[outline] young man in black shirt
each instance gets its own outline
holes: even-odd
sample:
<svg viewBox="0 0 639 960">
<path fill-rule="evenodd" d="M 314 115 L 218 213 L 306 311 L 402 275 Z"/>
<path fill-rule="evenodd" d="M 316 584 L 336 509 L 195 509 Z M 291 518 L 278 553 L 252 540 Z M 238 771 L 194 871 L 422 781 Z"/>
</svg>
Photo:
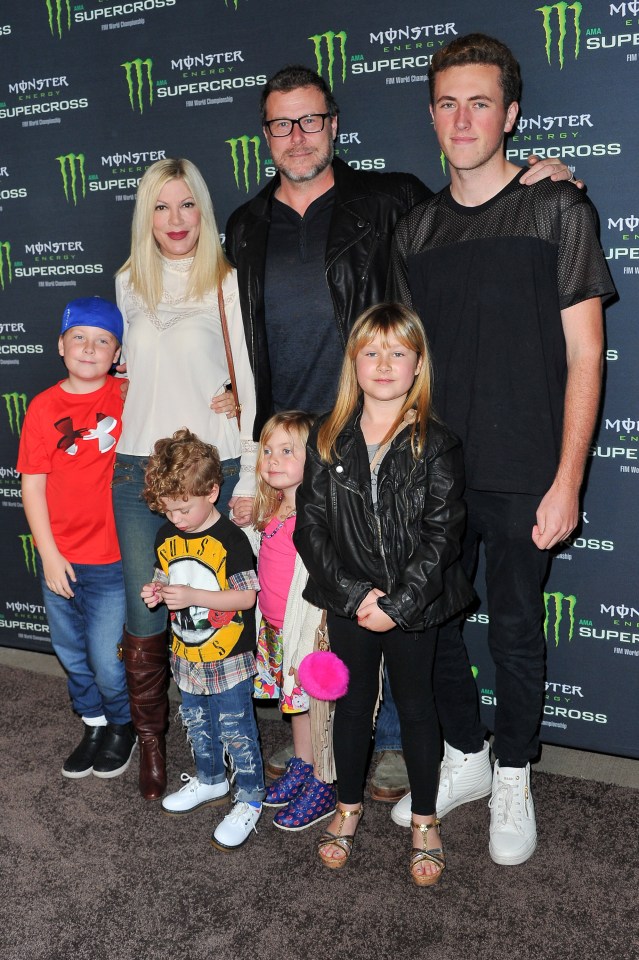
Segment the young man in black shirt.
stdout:
<svg viewBox="0 0 639 960">
<path fill-rule="evenodd" d="M 530 786 L 530 761 L 536 756 L 543 699 L 545 642 L 542 626 L 542 591 L 551 549 L 567 537 L 578 523 L 579 494 L 599 404 L 603 347 L 602 298 L 615 292 L 597 239 L 594 210 L 583 194 L 570 183 L 521 185 L 521 169 L 506 161 L 502 143 L 516 122 L 521 83 L 518 64 L 504 44 L 478 33 L 457 39 L 434 56 L 429 74 L 432 117 L 437 137 L 450 166 L 451 184 L 436 196 L 416 206 L 397 225 L 393 247 L 390 294 L 418 311 L 428 335 L 435 366 L 435 410 L 462 438 L 465 455 L 468 521 L 462 560 L 469 576 L 474 574 L 480 540 L 485 546 L 487 599 L 490 621 L 488 640 L 496 671 L 495 766 L 491 779 L 489 752 L 478 710 L 476 689 L 458 623 L 441 629 L 434 679 L 436 701 L 446 741 L 437 808 L 440 816 L 464 802 L 491 794 L 490 856 L 497 864 L 522 864 L 536 848 L 536 822 Z M 393 820 L 410 823 L 410 797 L 394 807 Z"/>
</svg>

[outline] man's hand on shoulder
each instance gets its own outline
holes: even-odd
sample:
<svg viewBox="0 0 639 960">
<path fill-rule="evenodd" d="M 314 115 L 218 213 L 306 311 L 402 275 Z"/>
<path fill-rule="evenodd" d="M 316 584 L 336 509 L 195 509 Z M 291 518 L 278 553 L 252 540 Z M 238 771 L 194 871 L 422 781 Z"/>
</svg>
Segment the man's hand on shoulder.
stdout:
<svg viewBox="0 0 639 960">
<path fill-rule="evenodd" d="M 579 189 L 585 188 L 585 181 L 574 179 L 574 173 L 564 164 L 559 160 L 540 157 L 536 155 L 530 155 L 527 160 L 530 167 L 521 177 L 520 183 L 524 185 L 531 185 L 549 177 L 554 182 L 564 180 L 573 182 Z"/>
</svg>

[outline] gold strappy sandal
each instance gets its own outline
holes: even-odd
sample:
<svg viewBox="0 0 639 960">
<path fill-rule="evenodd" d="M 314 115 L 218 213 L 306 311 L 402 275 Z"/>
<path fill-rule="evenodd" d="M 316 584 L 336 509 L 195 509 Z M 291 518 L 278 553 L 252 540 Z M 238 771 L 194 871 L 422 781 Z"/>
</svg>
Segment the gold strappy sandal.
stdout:
<svg viewBox="0 0 639 960">
<path fill-rule="evenodd" d="M 428 830 L 440 827 L 440 820 L 436 819 L 430 824 L 416 822 L 411 818 L 411 827 L 419 830 L 423 837 L 424 849 L 413 848 L 410 863 L 410 873 L 415 884 L 419 886 L 428 886 L 438 883 L 445 868 L 445 860 L 442 848 L 426 849 Z M 425 861 L 433 864 L 438 868 L 436 872 L 431 874 L 415 873 L 415 866 Z"/>
<path fill-rule="evenodd" d="M 337 834 L 327 831 L 322 834 L 317 841 L 318 855 L 323 864 L 330 869 L 340 869 L 345 865 L 351 853 L 355 836 L 342 836 L 341 833 L 345 820 L 350 817 L 357 816 L 360 820 L 363 815 L 363 806 L 361 806 L 355 810 L 343 810 L 338 807 L 337 811 L 340 817 L 340 822 Z M 336 858 L 326 855 L 322 852 L 322 848 L 328 846 L 333 846 L 341 849 L 344 853 L 344 857 Z"/>
</svg>

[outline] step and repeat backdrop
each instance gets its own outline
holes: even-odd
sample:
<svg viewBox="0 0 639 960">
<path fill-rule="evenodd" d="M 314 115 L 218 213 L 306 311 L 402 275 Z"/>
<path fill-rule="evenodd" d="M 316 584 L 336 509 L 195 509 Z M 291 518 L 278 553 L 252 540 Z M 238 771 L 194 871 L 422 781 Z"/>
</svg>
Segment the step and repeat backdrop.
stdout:
<svg viewBox="0 0 639 960">
<path fill-rule="evenodd" d="M 15 464 L 22 422 L 29 399 L 64 375 L 56 347 L 61 312 L 69 299 L 97 294 L 113 298 L 113 274 L 127 256 L 136 184 L 149 163 L 166 156 L 187 156 L 201 168 L 211 190 L 221 233 L 231 211 L 266 184 L 275 171 L 259 123 L 258 100 L 267 78 L 288 62 L 309 64 L 327 79 L 342 109 L 335 152 L 357 170 L 410 170 L 436 190 L 448 179 L 428 117 L 427 71 L 432 53 L 456 36 L 480 29 L 508 43 L 523 66 L 524 90 L 520 120 L 507 145 L 508 158 L 523 165 L 532 153 L 561 158 L 584 180 L 600 214 L 601 240 L 619 295 L 607 311 L 606 387 L 601 417 L 591 453 L 580 528 L 555 558 L 546 591 L 547 693 L 541 733 L 546 742 L 639 758 L 639 576 L 637 527 L 639 483 L 639 407 L 637 388 L 639 281 L 639 99 L 639 0 L 566 2 L 434 0 L 430 3 L 326 0 L 321 4 L 287 0 L 91 0 L 5 0 L 0 7 L 0 534 L 4 562 L 0 596 L 0 645 L 50 651 L 48 628 L 35 573 L 34 548 L 24 516 Z M 495 699 L 493 674 L 485 643 L 487 616 L 483 605 L 467 622 L 466 635 L 486 721 L 490 726 Z M 91 503 L 70 504 L 70 510 L 91 510 Z"/>
</svg>

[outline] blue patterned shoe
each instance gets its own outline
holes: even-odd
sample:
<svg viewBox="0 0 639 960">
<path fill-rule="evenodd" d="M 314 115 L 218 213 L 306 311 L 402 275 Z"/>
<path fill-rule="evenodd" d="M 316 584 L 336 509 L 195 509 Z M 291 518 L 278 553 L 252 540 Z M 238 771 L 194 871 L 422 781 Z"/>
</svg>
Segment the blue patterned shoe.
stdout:
<svg viewBox="0 0 639 960">
<path fill-rule="evenodd" d="M 286 772 L 269 786 L 262 805 L 269 807 L 284 807 L 298 795 L 313 774 L 313 765 L 306 763 L 297 757 L 291 757 L 286 766 Z"/>
<path fill-rule="evenodd" d="M 285 808 L 278 811 L 274 818 L 274 825 L 280 829 L 292 831 L 301 831 L 315 823 L 332 815 L 336 809 L 337 797 L 335 786 L 325 783 L 312 776 L 306 782 L 303 789 Z"/>
</svg>

